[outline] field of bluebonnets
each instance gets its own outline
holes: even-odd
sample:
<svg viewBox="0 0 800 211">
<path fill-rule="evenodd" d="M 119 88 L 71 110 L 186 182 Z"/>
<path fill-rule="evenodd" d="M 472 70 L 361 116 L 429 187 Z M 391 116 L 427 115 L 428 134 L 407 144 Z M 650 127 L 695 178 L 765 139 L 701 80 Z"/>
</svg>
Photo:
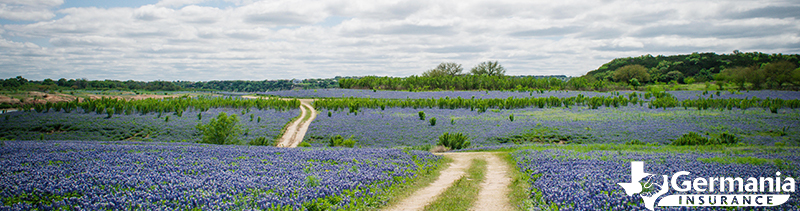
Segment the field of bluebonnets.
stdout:
<svg viewBox="0 0 800 211">
<path fill-rule="evenodd" d="M 289 208 L 302 210 L 319 208 L 370 209 L 385 203 L 384 193 L 395 192 L 397 186 L 438 165 L 439 158 L 430 153 L 386 148 L 433 145 L 444 132 L 468 135 L 472 149 L 521 148 L 511 154 L 520 171 L 530 178 L 530 197 L 521 208 L 572 210 L 627 210 L 644 208 L 638 195 L 629 198 L 617 184 L 630 178 L 630 160 L 645 160 L 647 173 L 668 174 L 681 170 L 691 172 L 697 177 L 730 175 L 745 177 L 772 176 L 779 170 L 786 176 L 797 177 L 800 161 L 795 148 L 783 147 L 800 145 L 800 93 L 784 91 L 719 91 L 627 92 L 530 91 L 520 92 L 472 91 L 411 92 L 331 89 L 279 91 L 260 94 L 288 97 L 349 98 L 315 101 L 319 115 L 312 123 L 304 140 L 317 147 L 326 145 L 328 139 L 337 135 L 352 137 L 362 149 L 321 148 L 287 149 L 259 146 L 221 146 L 190 143 L 201 140 L 196 124 L 205 124 L 218 113 L 238 114 L 243 131 L 239 145 L 262 136 L 271 140 L 278 137 L 283 126 L 299 114 L 299 101 L 265 100 L 247 100 L 240 98 L 184 98 L 123 103 L 111 100 L 101 100 L 85 103 L 42 105 L 0 115 L 0 137 L 7 140 L 0 147 L 2 208 L 15 210 L 64 208 L 75 209 L 257 209 Z M 678 147 L 664 146 L 692 132 L 711 140 L 732 135 L 738 143 L 705 151 L 709 147 Z M 783 209 L 798 209 L 797 195 L 796 191 Z"/>
<path fill-rule="evenodd" d="M 384 195 L 421 172 L 430 170 L 437 165 L 438 157 L 426 152 L 391 149 L 296 149 L 254 146 L 228 146 L 182 143 L 142 142 L 41 141 L 4 141 L 0 147 L 0 196 L 3 210 L 57 209 L 104 210 L 183 210 L 196 209 L 207 210 L 304 209 L 332 210 L 339 209 L 362 209 L 379 206 L 385 203 Z"/>
<path fill-rule="evenodd" d="M 678 184 L 698 178 L 721 177 L 740 177 L 745 178 L 754 177 L 779 178 L 785 185 L 787 178 L 793 179 L 800 175 L 800 150 L 757 150 L 748 152 L 734 151 L 712 153 L 699 151 L 681 152 L 670 152 L 658 147 L 649 146 L 640 148 L 639 151 L 602 150 L 595 151 L 581 150 L 549 149 L 541 148 L 516 151 L 512 155 L 517 161 L 517 167 L 525 174 L 533 178 L 531 185 L 533 206 L 546 210 L 556 209 L 565 210 L 645 210 L 639 195 L 628 196 L 617 183 L 626 183 L 631 181 L 630 161 L 645 161 L 644 171 L 658 176 L 652 182 L 659 184 L 663 182 L 660 175 L 671 175 L 679 171 L 687 171 L 692 174 L 682 177 Z M 780 206 L 767 208 L 770 210 L 798 210 L 800 193 L 793 189 L 792 192 L 782 192 L 791 196 L 788 202 Z M 680 194 L 732 194 L 727 190 L 721 193 L 719 187 L 715 191 L 699 193 L 693 190 Z M 691 210 L 729 210 L 733 207 L 695 207 Z M 686 210 L 688 207 L 662 207 L 657 210 Z M 679 194 L 673 187 L 665 195 Z M 660 191 L 659 186 L 654 186 L 650 194 Z M 765 190 L 774 195 L 780 191 Z M 744 191 L 734 186 L 735 191 Z M 782 176 L 775 176 L 778 171 Z"/>
</svg>

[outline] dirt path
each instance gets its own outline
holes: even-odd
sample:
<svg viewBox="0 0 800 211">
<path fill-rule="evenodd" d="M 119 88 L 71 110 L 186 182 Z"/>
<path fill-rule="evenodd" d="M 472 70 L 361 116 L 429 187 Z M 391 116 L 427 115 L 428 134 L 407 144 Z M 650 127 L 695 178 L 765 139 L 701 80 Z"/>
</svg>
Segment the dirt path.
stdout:
<svg viewBox="0 0 800 211">
<path fill-rule="evenodd" d="M 300 107 L 301 111 L 301 115 L 288 126 L 285 131 L 283 135 L 277 142 L 277 147 L 297 147 L 304 137 L 306 133 L 311 122 L 316 118 L 317 112 L 310 103 L 314 101 L 310 99 L 300 99 L 301 105 Z"/>
<path fill-rule="evenodd" d="M 481 184 L 481 189 L 478 195 L 478 198 L 472 210 L 488 210 L 492 211 L 507 210 L 512 210 L 508 196 L 510 189 L 507 187 L 511 184 L 511 180 L 508 174 L 508 168 L 507 163 L 498 156 L 496 154 L 486 153 L 487 169 L 484 180 Z"/>
<path fill-rule="evenodd" d="M 423 210 L 424 207 L 432 202 L 458 179 L 462 177 L 469 166 L 471 160 L 475 158 L 484 158 L 487 162 L 487 168 L 486 177 L 481 186 L 478 198 L 474 206 L 471 210 L 490 210 L 494 211 L 507 210 L 511 210 L 507 196 L 509 191 L 508 187 L 510 180 L 507 175 L 508 168 L 505 163 L 495 154 L 486 152 L 468 152 L 464 153 L 444 153 L 439 155 L 447 156 L 454 160 L 449 167 L 441 172 L 439 178 L 428 186 L 417 191 L 409 197 L 394 206 L 387 209 L 389 211 L 412 210 Z"/>
</svg>

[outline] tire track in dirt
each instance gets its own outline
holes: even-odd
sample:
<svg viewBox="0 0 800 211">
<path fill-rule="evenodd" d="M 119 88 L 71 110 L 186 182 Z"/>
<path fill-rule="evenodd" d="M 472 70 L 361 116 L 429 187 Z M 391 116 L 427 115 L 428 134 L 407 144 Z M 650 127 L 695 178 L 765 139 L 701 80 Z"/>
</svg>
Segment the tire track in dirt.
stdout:
<svg viewBox="0 0 800 211">
<path fill-rule="evenodd" d="M 301 105 L 300 107 L 301 111 L 301 115 L 288 126 L 279 140 L 278 138 L 277 145 L 279 147 L 291 147 L 289 148 L 297 147 L 302 141 L 309 127 L 311 122 L 316 118 L 317 112 L 310 104 L 314 100 L 310 99 L 300 99 Z"/>
<path fill-rule="evenodd" d="M 385 210 L 390 211 L 413 210 L 422 210 L 448 188 L 457 180 L 465 175 L 471 160 L 477 158 L 484 158 L 487 162 L 487 169 L 485 173 L 486 177 L 481 184 L 481 189 L 474 206 L 471 210 L 489 210 L 493 211 L 512 210 L 508 198 L 510 180 L 506 163 L 493 153 L 485 152 L 465 152 L 463 153 L 446 153 L 438 154 L 454 159 L 449 167 L 441 171 L 440 175 L 434 182 L 423 188 L 418 190 L 410 196 L 397 204 Z"/>
</svg>

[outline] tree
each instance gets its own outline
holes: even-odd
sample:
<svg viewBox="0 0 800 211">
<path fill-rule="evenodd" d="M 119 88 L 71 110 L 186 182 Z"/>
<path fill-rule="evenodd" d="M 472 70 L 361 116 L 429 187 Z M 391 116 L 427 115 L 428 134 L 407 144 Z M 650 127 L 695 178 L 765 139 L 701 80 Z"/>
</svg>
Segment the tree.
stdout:
<svg viewBox="0 0 800 211">
<path fill-rule="evenodd" d="M 241 127 L 237 124 L 239 121 L 238 117 L 234 114 L 229 116 L 224 112 L 221 112 L 217 117 L 212 119 L 209 123 L 205 125 L 199 123 L 196 128 L 203 134 L 202 141 L 203 143 L 218 144 L 234 144 L 238 142 L 238 136 L 241 131 Z"/>
<path fill-rule="evenodd" d="M 793 63 L 786 61 L 777 61 L 779 62 L 774 62 L 764 65 L 763 68 L 767 78 L 772 82 L 776 84 L 778 89 L 780 89 L 783 83 L 790 83 L 792 80 L 792 71 L 797 67 Z"/>
<path fill-rule="evenodd" d="M 728 83 L 733 83 L 739 86 L 740 89 L 744 89 L 744 83 L 748 80 L 745 76 L 747 72 L 751 71 L 751 68 L 745 67 L 735 67 L 731 68 L 727 68 L 721 71 L 720 73 L 716 75 L 716 80 L 721 81 L 730 82 Z"/>
<path fill-rule="evenodd" d="M 487 62 L 483 62 L 476 66 L 471 69 L 471 74 L 476 75 L 502 76 L 505 74 L 505 69 L 500 65 L 498 61 L 485 61 Z"/>
<path fill-rule="evenodd" d="M 460 75 L 463 70 L 463 69 L 460 64 L 454 63 L 444 63 L 444 62 L 440 64 L 434 69 L 429 70 L 425 72 L 424 72 L 422 76 L 427 77 L 432 77 L 453 76 Z"/>
<path fill-rule="evenodd" d="M 646 82 L 650 80 L 650 74 L 647 73 L 647 68 L 641 65 L 628 65 L 620 68 L 615 71 L 614 70 L 613 79 L 618 82 L 630 82 L 630 80 L 636 78 L 640 82 Z"/>
<path fill-rule="evenodd" d="M 679 71 L 671 71 L 666 74 L 665 79 L 668 81 L 675 81 L 683 84 L 684 74 Z"/>
</svg>

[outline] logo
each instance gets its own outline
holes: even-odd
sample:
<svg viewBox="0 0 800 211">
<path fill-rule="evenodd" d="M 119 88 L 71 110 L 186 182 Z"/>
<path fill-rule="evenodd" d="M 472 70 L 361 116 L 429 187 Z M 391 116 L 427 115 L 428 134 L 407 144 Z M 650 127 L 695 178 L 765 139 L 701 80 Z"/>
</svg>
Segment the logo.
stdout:
<svg viewBox="0 0 800 211">
<path fill-rule="evenodd" d="M 687 171 L 679 171 L 671 176 L 661 175 L 661 183 L 653 183 L 659 179 L 657 175 L 644 172 L 644 161 L 631 161 L 631 183 L 618 183 L 629 197 L 638 193 L 642 198 L 646 208 L 652 211 L 658 198 L 669 192 L 670 187 L 680 193 L 673 195 L 667 195 L 658 202 L 658 206 L 724 206 L 728 207 L 743 206 L 777 206 L 785 203 L 790 197 L 789 193 L 795 191 L 795 179 L 790 177 L 781 177 L 781 172 L 776 172 L 774 177 L 745 178 L 737 177 L 711 177 L 705 178 L 699 177 L 692 180 L 687 179 L 691 173 Z M 692 190 L 697 194 L 684 194 Z M 701 194 L 707 192 L 715 194 Z"/>
</svg>

